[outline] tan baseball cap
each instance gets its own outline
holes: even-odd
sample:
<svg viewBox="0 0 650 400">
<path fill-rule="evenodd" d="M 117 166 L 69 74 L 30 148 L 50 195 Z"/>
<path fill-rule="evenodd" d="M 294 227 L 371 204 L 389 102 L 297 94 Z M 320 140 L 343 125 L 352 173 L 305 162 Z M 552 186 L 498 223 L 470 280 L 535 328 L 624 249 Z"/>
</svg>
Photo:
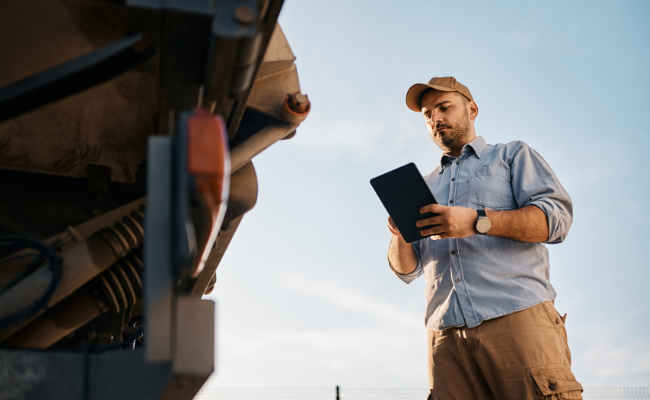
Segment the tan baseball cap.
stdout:
<svg viewBox="0 0 650 400">
<path fill-rule="evenodd" d="M 454 91 L 461 94 L 470 100 L 474 100 L 468 88 L 459 82 L 453 77 L 435 77 L 430 79 L 427 84 L 418 83 L 411 86 L 406 95 L 406 104 L 412 111 L 421 112 L 421 100 L 424 92 L 428 89 L 433 89 L 441 91 Z"/>
</svg>

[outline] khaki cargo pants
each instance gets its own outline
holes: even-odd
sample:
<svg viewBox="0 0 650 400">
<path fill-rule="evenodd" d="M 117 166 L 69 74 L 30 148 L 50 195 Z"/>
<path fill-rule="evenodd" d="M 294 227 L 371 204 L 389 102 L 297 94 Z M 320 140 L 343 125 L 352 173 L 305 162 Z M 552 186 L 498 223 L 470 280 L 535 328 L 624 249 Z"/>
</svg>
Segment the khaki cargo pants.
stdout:
<svg viewBox="0 0 650 400">
<path fill-rule="evenodd" d="M 428 353 L 430 393 L 428 400 L 435 400 L 534 399 L 582 399 L 582 385 L 577 382 L 570 369 L 571 359 L 564 322 L 554 307 L 553 302 L 545 302 L 524 310 L 486 321 L 471 330 L 465 327 L 438 331 L 428 330 Z"/>
</svg>

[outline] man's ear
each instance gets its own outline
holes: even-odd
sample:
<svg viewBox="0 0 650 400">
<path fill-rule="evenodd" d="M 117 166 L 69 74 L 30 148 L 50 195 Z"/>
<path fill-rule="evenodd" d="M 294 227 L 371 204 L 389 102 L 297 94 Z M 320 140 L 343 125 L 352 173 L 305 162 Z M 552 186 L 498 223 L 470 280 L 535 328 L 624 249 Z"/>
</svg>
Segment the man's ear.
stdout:
<svg viewBox="0 0 650 400">
<path fill-rule="evenodd" d="M 469 101 L 467 106 L 468 108 L 469 119 L 474 120 L 477 118 L 478 112 L 478 107 L 476 103 L 472 100 L 470 101 Z"/>
</svg>

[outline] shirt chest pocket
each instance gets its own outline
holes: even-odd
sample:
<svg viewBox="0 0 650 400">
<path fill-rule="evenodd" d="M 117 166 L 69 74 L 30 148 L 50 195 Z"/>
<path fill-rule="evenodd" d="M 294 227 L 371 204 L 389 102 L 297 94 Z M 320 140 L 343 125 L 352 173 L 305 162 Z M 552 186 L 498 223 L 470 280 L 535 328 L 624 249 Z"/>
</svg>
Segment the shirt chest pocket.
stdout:
<svg viewBox="0 0 650 400">
<path fill-rule="evenodd" d="M 496 210 L 515 209 L 516 205 L 515 199 L 512 192 L 510 170 L 505 168 L 493 167 L 485 167 L 477 170 L 470 179 L 470 203 L 478 207 L 487 208 Z"/>
</svg>

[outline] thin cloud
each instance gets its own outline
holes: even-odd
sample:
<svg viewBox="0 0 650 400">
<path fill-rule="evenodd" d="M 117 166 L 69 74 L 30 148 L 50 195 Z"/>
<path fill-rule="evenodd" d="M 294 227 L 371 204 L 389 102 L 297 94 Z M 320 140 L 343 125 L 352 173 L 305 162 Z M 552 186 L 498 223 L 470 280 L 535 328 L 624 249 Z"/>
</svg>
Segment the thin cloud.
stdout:
<svg viewBox="0 0 650 400">
<path fill-rule="evenodd" d="M 340 308 L 355 311 L 371 314 L 383 320 L 388 320 L 406 327 L 423 328 L 422 315 L 396 307 L 392 304 L 370 296 L 359 291 L 343 287 L 337 283 L 319 280 L 315 281 L 302 276 L 294 275 L 288 275 L 280 279 L 276 279 L 275 283 L 286 288 L 327 302 Z"/>
<path fill-rule="evenodd" d="M 426 127 L 416 116 L 406 115 L 402 113 L 387 115 L 376 115 L 370 118 L 366 116 L 355 119 L 332 119 L 321 118 L 317 115 L 311 115 L 299 130 L 299 134 L 292 140 L 293 144 L 301 147 L 339 154 L 351 154 L 358 158 L 379 158 L 389 156 L 394 153 L 408 151 L 413 148 L 414 139 L 427 137 Z"/>
<path fill-rule="evenodd" d="M 585 384 L 589 386 L 597 386 L 606 381 L 611 385 L 647 385 L 650 374 L 650 350 L 647 345 L 647 340 L 641 338 L 629 340 L 629 334 L 623 331 L 620 327 L 600 325 L 573 327 L 571 333 L 573 338 L 580 338 L 578 346 L 581 348 L 577 357 L 573 360 L 574 370 L 582 372 L 583 376 L 578 376 L 578 380 L 583 379 Z"/>
</svg>

